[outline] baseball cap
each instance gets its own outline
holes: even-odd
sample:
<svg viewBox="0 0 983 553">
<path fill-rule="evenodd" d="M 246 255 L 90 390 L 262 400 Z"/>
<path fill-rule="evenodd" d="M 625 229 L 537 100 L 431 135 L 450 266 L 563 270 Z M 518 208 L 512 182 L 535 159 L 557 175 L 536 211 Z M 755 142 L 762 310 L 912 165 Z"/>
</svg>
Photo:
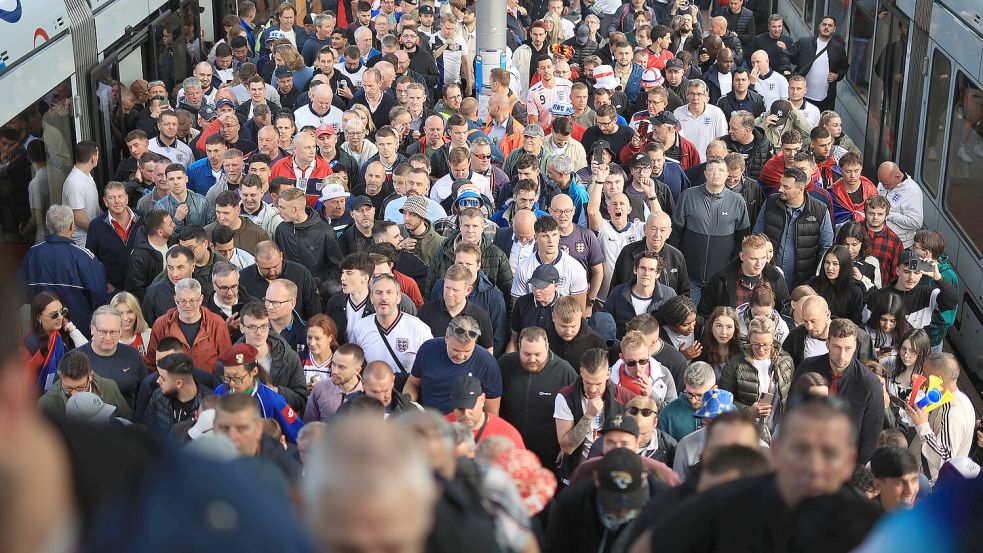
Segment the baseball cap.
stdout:
<svg viewBox="0 0 983 553">
<path fill-rule="evenodd" d="M 315 136 L 330 135 L 336 135 L 336 131 L 332 125 L 325 124 L 318 127 L 315 132 Z"/>
<path fill-rule="evenodd" d="M 644 485 L 645 477 L 641 459 L 637 454 L 624 448 L 617 448 L 604 455 L 598 466 L 597 475 L 599 485 L 596 493 L 598 501 L 603 509 L 608 512 L 624 509 L 641 509 L 646 503 L 648 492 Z"/>
<path fill-rule="evenodd" d="M 976 479 L 980 474 L 982 468 L 969 457 L 956 457 L 951 459 L 940 468 L 936 485 L 951 480 L 959 481 Z"/>
<path fill-rule="evenodd" d="M 526 126 L 523 132 L 523 136 L 533 136 L 544 137 L 545 135 L 543 130 L 541 126 L 537 124 L 533 123 Z"/>
<path fill-rule="evenodd" d="M 703 402 L 699 410 L 693 413 L 694 418 L 713 419 L 722 414 L 730 412 L 735 410 L 733 394 L 729 391 L 723 389 L 715 388 L 704 393 L 703 398 Z"/>
<path fill-rule="evenodd" d="M 672 112 L 665 110 L 660 112 L 651 118 L 651 122 L 656 125 L 669 124 L 678 127 L 679 125 L 678 121 Z"/>
<path fill-rule="evenodd" d="M 235 109 L 235 105 L 231 100 L 224 98 L 217 100 L 215 107 L 216 112 L 220 108 L 224 106 L 228 106 Z"/>
<path fill-rule="evenodd" d="M 412 213 L 424 219 L 427 219 L 429 205 L 426 198 L 422 196 L 417 196 L 415 195 L 406 197 L 405 202 L 399 210 L 401 214 Z"/>
<path fill-rule="evenodd" d="M 116 410 L 115 406 L 104 403 L 100 397 L 91 392 L 79 392 L 68 399 L 65 409 L 66 416 L 69 420 L 73 420 L 99 424 L 108 422 Z"/>
<path fill-rule="evenodd" d="M 536 268 L 528 282 L 529 284 L 538 289 L 545 289 L 550 285 L 559 282 L 559 274 L 555 266 L 547 264 L 542 264 Z"/>
<path fill-rule="evenodd" d="M 350 206 L 350 210 L 354 211 L 359 208 L 365 206 L 373 206 L 371 199 L 364 195 L 360 195 L 352 199 Z"/>
<path fill-rule="evenodd" d="M 901 252 L 898 257 L 897 265 L 899 266 L 906 265 L 912 262 L 916 262 L 921 261 L 921 257 L 917 253 L 910 249 L 906 249 Z"/>
<path fill-rule="evenodd" d="M 652 166 L 652 162 L 648 155 L 641 153 L 632 156 L 630 167 L 641 167 L 645 166 L 650 167 Z"/>
<path fill-rule="evenodd" d="M 576 34 L 576 42 L 581 45 L 586 45 L 589 40 L 590 36 L 590 31 L 589 27 L 585 24 L 578 27 Z"/>
<path fill-rule="evenodd" d="M 203 119 L 207 121 L 211 121 L 217 117 L 217 112 L 211 106 L 205 105 L 200 108 L 198 112 L 199 116 Z"/>
<path fill-rule="evenodd" d="M 602 149 L 607 150 L 613 159 L 617 159 L 617 155 L 614 152 L 609 142 L 605 140 L 601 140 L 594 142 L 593 149 Z"/>
<path fill-rule="evenodd" d="M 626 432 L 638 437 L 640 432 L 636 419 L 634 417 L 625 415 L 617 415 L 606 419 L 600 432 L 602 435 L 612 431 L 617 431 Z"/>
<path fill-rule="evenodd" d="M 218 356 L 218 361 L 222 362 L 224 366 L 239 366 L 255 362 L 258 352 L 256 348 L 246 343 L 238 343 L 223 352 Z"/>
<path fill-rule="evenodd" d="M 419 15 L 433 15 L 434 13 L 434 9 L 432 6 L 427 5 L 419 7 L 418 11 Z"/>
<path fill-rule="evenodd" d="M 666 62 L 665 67 L 665 71 L 674 70 L 681 70 L 679 71 L 685 70 L 685 65 L 683 61 L 677 58 L 672 58 Z"/>
<path fill-rule="evenodd" d="M 453 381 L 451 392 L 451 401 L 450 405 L 452 409 L 470 409 L 474 407 L 479 396 L 483 393 L 480 381 L 469 374 L 460 376 Z"/>
<path fill-rule="evenodd" d="M 608 65 L 600 65 L 595 68 L 592 75 L 595 81 L 595 88 L 616 89 L 620 86 L 620 81 L 614 74 L 612 66 Z"/>
<path fill-rule="evenodd" d="M 339 184 L 329 184 L 322 189 L 322 193 L 319 201 L 324 201 L 339 198 L 347 198 L 351 194 L 344 190 L 343 186 Z"/>
<path fill-rule="evenodd" d="M 664 79 L 661 73 L 658 69 L 652 68 L 654 69 L 649 69 L 643 72 L 641 83 L 641 88 L 652 88 L 664 84 Z"/>
<path fill-rule="evenodd" d="M 280 39 L 286 38 L 286 34 L 279 30 L 272 30 L 265 41 L 268 42 Z"/>
<path fill-rule="evenodd" d="M 280 66 L 276 68 L 274 74 L 275 78 L 284 78 L 293 76 L 293 72 L 286 66 Z"/>
<path fill-rule="evenodd" d="M 311 13 L 307 13 L 304 17 L 303 19 L 303 23 L 306 24 L 313 24 L 313 18 Z"/>
<path fill-rule="evenodd" d="M 778 117 L 778 125 L 784 125 L 787 121 L 790 115 L 792 108 L 792 106 L 788 100 L 775 100 L 770 107 L 769 113 Z"/>
<path fill-rule="evenodd" d="M 192 440 L 196 440 L 210 433 L 213 429 L 214 419 L 217 412 L 213 409 L 208 409 L 201 412 L 195 423 L 188 431 L 188 435 Z"/>
</svg>

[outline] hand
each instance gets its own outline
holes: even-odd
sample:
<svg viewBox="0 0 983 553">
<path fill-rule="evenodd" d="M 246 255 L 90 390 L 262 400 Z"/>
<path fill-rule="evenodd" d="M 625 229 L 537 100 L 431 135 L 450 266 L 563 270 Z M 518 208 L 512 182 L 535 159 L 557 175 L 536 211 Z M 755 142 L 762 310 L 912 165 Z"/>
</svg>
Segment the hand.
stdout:
<svg viewBox="0 0 983 553">
<path fill-rule="evenodd" d="M 912 422 L 916 426 L 928 422 L 928 413 L 923 410 L 916 405 L 912 406 L 908 405 L 910 406 L 906 406 L 906 410 Z"/>
<path fill-rule="evenodd" d="M 418 141 L 421 136 L 421 135 L 420 131 L 416 130 L 410 130 L 409 134 L 413 141 Z"/>
<path fill-rule="evenodd" d="M 838 73 L 834 73 L 830 72 L 827 81 L 831 83 L 834 82 L 838 79 Z"/>
<path fill-rule="evenodd" d="M 938 260 L 931 260 L 930 262 L 933 266 L 934 271 L 931 275 L 932 279 L 936 282 L 942 280 L 942 276 L 939 270 L 938 265 Z"/>
<path fill-rule="evenodd" d="M 240 314 L 235 314 L 227 320 L 226 323 L 230 331 L 234 330 L 238 331 L 241 325 L 241 318 Z"/>
<path fill-rule="evenodd" d="M 66 321 L 63 326 L 64 330 L 68 333 L 70 333 L 76 330 L 76 326 L 72 322 L 68 321 Z"/>
<path fill-rule="evenodd" d="M 862 280 L 862 275 L 858 269 L 859 268 L 853 267 L 852 269 L 852 273 L 853 279 L 857 280 L 858 281 Z"/>
<path fill-rule="evenodd" d="M 749 73 L 749 78 L 751 85 L 755 84 L 757 80 L 760 75 L 760 69 L 756 66 L 751 69 Z"/>
<path fill-rule="evenodd" d="M 977 446 L 983 448 L 983 431 L 977 431 L 976 434 L 976 440 Z"/>
<path fill-rule="evenodd" d="M 770 404 L 767 404 L 756 402 L 750 406 L 749 410 L 753 414 L 755 418 L 766 418 L 771 415 L 772 407 Z"/>
<path fill-rule="evenodd" d="M 656 196 L 655 183 L 653 179 L 649 175 L 639 180 L 639 184 L 646 196 L 646 198 L 650 198 Z"/>
<path fill-rule="evenodd" d="M 709 61 L 710 58 L 708 53 L 703 53 L 699 55 L 699 60 L 701 63 L 705 63 Z"/>
<path fill-rule="evenodd" d="M 406 251 L 412 251 L 415 247 L 417 241 L 415 238 L 410 237 L 403 239 L 400 243 L 400 248 Z"/>
<path fill-rule="evenodd" d="M 606 164 L 597 164 L 592 162 L 592 172 L 594 179 L 597 183 L 602 183 L 606 181 L 610 173 L 610 167 Z"/>
<path fill-rule="evenodd" d="M 777 41 L 776 44 L 777 47 L 783 50 L 787 49 L 787 45 L 782 41 Z"/>
<path fill-rule="evenodd" d="M 778 116 L 776 115 L 768 115 L 765 120 L 768 126 L 776 126 L 778 121 Z"/>
<path fill-rule="evenodd" d="M 696 340 L 689 348 L 685 347 L 685 344 L 679 346 L 679 350 L 689 362 L 699 357 L 702 353 L 702 344 Z"/>
<path fill-rule="evenodd" d="M 527 15 L 527 9 L 525 8 L 520 4 L 517 8 L 517 12 L 521 15 L 523 16 Z"/>
<path fill-rule="evenodd" d="M 603 398 L 601 396 L 597 396 L 588 400 L 587 405 L 586 414 L 591 417 L 594 417 L 603 412 L 604 408 Z"/>
<path fill-rule="evenodd" d="M 646 367 L 643 372 L 639 372 L 638 376 L 639 378 L 639 395 L 644 397 L 646 396 L 650 396 L 652 391 L 653 385 L 653 379 L 649 376 L 648 371 L 648 367 Z"/>
<path fill-rule="evenodd" d="M 179 221 L 183 221 L 189 213 L 189 208 L 187 204 L 180 204 L 177 208 L 175 213 L 175 217 L 173 217 Z"/>
<path fill-rule="evenodd" d="M 588 319 L 592 316 L 593 312 L 593 303 L 589 301 L 588 301 L 585 308 L 583 318 Z"/>
<path fill-rule="evenodd" d="M 351 100 L 353 97 L 353 93 L 351 89 L 347 87 L 343 88 L 339 88 L 337 94 L 339 96 L 347 100 Z"/>
<path fill-rule="evenodd" d="M 315 384 L 314 382 L 308 382 L 306 385 L 307 390 L 309 395 L 311 394 Z"/>
</svg>

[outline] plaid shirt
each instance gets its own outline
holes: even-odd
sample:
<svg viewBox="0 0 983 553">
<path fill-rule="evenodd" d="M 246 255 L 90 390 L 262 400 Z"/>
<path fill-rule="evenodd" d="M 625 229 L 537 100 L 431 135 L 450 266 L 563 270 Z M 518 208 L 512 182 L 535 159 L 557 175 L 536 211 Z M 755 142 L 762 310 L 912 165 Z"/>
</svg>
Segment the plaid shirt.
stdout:
<svg viewBox="0 0 983 553">
<path fill-rule="evenodd" d="M 902 243 L 896 234 L 885 225 L 881 231 L 876 232 L 872 231 L 868 228 L 868 232 L 871 238 L 871 255 L 879 260 L 882 280 L 885 286 L 896 278 L 896 269 L 899 255 L 904 248 Z"/>
</svg>

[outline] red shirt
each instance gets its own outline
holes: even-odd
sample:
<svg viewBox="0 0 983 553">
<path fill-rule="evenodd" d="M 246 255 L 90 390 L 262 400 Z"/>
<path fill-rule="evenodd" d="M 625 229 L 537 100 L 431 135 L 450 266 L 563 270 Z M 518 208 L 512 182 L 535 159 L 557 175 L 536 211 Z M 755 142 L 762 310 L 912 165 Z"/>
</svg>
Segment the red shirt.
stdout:
<svg viewBox="0 0 983 553">
<path fill-rule="evenodd" d="M 490 436 L 502 436 L 512 441 L 516 448 L 521 449 L 526 449 L 523 440 L 516 428 L 507 421 L 493 414 L 486 414 L 484 426 L 473 430 L 475 437 L 475 443 L 478 444 Z M 445 416 L 449 422 L 457 422 L 455 413 L 452 412 Z"/>
<path fill-rule="evenodd" d="M 119 224 L 117 220 L 111 216 L 109 217 L 112 227 L 116 233 L 124 243 L 127 243 L 129 232 L 131 231 L 133 224 L 133 217 L 131 212 L 130 220 L 128 224 L 125 228 Z"/>
</svg>

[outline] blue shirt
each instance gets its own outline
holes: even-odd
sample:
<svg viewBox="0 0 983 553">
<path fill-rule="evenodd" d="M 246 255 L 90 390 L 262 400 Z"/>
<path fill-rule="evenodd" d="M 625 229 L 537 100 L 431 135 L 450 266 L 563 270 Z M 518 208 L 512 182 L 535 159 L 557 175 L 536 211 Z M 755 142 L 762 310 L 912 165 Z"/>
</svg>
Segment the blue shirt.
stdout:
<svg viewBox="0 0 983 553">
<path fill-rule="evenodd" d="M 421 379 L 419 404 L 437 409 L 446 415 L 452 411 L 450 395 L 454 380 L 459 376 L 470 375 L 481 381 L 483 391 L 488 399 L 500 398 L 502 394 L 502 381 L 497 362 L 491 353 L 476 345 L 471 357 L 462 364 L 456 364 L 451 361 L 447 353 L 446 339 L 442 337 L 429 340 L 420 345 L 411 373 L 415 377 Z"/>
</svg>

